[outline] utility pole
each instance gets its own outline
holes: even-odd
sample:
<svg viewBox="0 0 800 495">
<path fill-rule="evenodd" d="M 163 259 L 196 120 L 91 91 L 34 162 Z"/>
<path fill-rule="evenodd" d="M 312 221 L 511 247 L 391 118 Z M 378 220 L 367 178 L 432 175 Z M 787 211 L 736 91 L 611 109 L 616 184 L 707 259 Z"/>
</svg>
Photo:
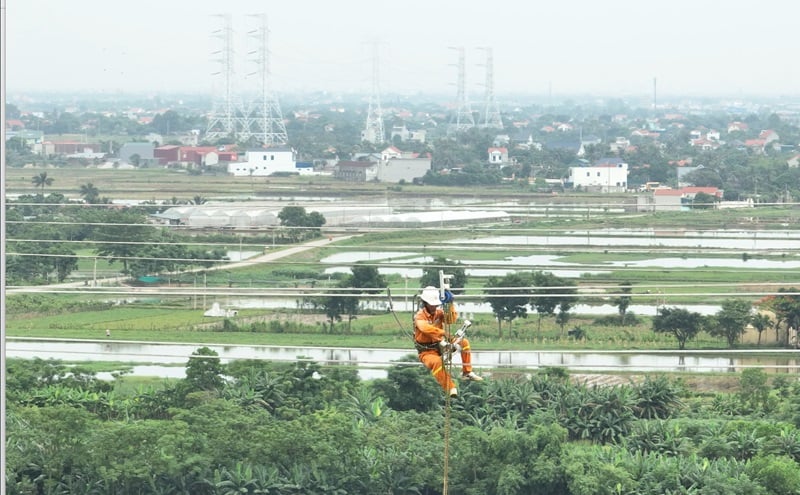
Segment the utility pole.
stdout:
<svg viewBox="0 0 800 495">
<path fill-rule="evenodd" d="M 654 113 L 657 109 L 657 78 L 653 77 L 653 107 Z"/>
<path fill-rule="evenodd" d="M 485 66 L 485 81 L 484 85 L 485 89 L 483 118 L 481 124 L 481 128 L 489 128 L 502 129 L 504 128 L 500 112 L 495 98 L 494 89 L 493 64 L 493 51 L 491 47 L 478 47 L 478 50 L 482 50 L 486 52 L 486 60 L 485 64 L 478 64 Z"/>
<path fill-rule="evenodd" d="M 266 146 L 288 144 L 288 136 L 280 106 L 277 97 L 272 88 L 271 62 L 271 53 L 269 49 L 269 32 L 266 14 L 261 13 L 248 16 L 258 19 L 258 27 L 247 32 L 247 37 L 255 42 L 255 49 L 248 51 L 249 60 L 256 68 L 246 76 L 255 76 L 257 80 L 257 97 L 246 111 L 243 129 L 248 131 L 248 135 L 239 137 L 244 140 L 252 136 Z"/>
<path fill-rule="evenodd" d="M 235 135 L 236 131 L 235 120 L 235 111 L 233 97 L 234 64 L 233 33 L 231 14 L 215 14 L 214 17 L 220 17 L 223 21 L 223 27 L 213 32 L 212 37 L 221 39 L 221 48 L 211 54 L 217 57 L 212 60 L 220 65 L 219 71 L 210 74 L 222 79 L 221 97 L 215 94 L 217 100 L 208 123 L 205 135 L 206 139 L 213 139 L 228 138 Z"/>
<path fill-rule="evenodd" d="M 458 52 L 458 63 L 457 95 L 456 100 L 457 109 L 454 118 L 454 122 L 451 122 L 451 128 L 454 132 L 458 133 L 475 127 L 474 118 L 468 100 L 465 89 L 466 85 L 465 68 L 465 50 L 463 46 L 460 47 L 447 47 Z"/>
<path fill-rule="evenodd" d="M 380 61 L 379 51 L 380 43 L 377 41 L 372 41 L 372 85 L 369 99 L 367 115 L 364 129 L 361 134 L 361 141 L 365 141 L 374 144 L 380 144 L 386 141 L 386 136 L 381 105 L 380 90 L 380 75 L 379 71 Z"/>
</svg>

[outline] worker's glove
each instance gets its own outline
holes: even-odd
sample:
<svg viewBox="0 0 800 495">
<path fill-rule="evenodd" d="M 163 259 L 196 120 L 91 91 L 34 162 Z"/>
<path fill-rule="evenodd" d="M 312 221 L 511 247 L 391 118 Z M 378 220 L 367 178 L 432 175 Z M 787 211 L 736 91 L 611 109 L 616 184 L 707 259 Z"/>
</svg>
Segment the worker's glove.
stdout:
<svg viewBox="0 0 800 495">
<path fill-rule="evenodd" d="M 454 295 L 449 290 L 445 290 L 443 296 L 440 297 L 440 300 L 443 304 L 452 303 L 454 299 Z"/>
<path fill-rule="evenodd" d="M 439 347 L 440 353 L 444 354 L 445 353 L 449 351 L 451 344 L 445 339 L 439 341 Z"/>
</svg>

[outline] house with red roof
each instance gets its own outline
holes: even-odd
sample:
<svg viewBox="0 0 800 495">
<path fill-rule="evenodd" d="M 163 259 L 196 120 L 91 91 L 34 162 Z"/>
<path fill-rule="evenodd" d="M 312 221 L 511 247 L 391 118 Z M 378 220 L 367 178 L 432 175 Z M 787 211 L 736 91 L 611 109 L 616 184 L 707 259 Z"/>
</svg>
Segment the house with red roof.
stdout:
<svg viewBox="0 0 800 495">
<path fill-rule="evenodd" d="M 763 139 L 747 139 L 744 143 L 745 147 L 752 150 L 757 153 L 763 153 L 767 142 Z"/>
<path fill-rule="evenodd" d="M 509 161 L 508 151 L 506 147 L 489 147 L 487 151 L 488 153 L 488 162 L 490 165 L 501 166 L 507 164 Z"/>
<path fill-rule="evenodd" d="M 402 157 L 403 152 L 395 146 L 390 146 L 386 148 L 381 152 L 381 159 L 384 161 L 394 158 L 398 158 Z"/>
<path fill-rule="evenodd" d="M 758 139 L 763 139 L 766 145 L 779 140 L 780 138 L 776 131 L 769 129 L 767 130 L 762 130 L 759 134 Z"/>
<path fill-rule="evenodd" d="M 728 124 L 727 133 L 737 132 L 748 132 L 749 128 L 748 124 L 739 121 L 735 121 Z"/>
<path fill-rule="evenodd" d="M 8 130 L 21 130 L 25 129 L 25 125 L 24 122 L 18 119 L 6 119 L 5 124 L 5 128 Z"/>
<path fill-rule="evenodd" d="M 706 187 L 689 186 L 676 189 L 657 188 L 653 190 L 649 204 L 652 208 L 649 211 L 678 211 L 687 209 L 698 193 L 703 193 L 715 197 L 718 201 L 722 199 L 723 191 L 715 187 Z"/>
<path fill-rule="evenodd" d="M 699 138 L 695 139 L 690 139 L 689 143 L 692 147 L 700 149 L 704 151 L 714 150 L 720 147 L 720 143 L 706 138 Z"/>
<path fill-rule="evenodd" d="M 215 146 L 189 146 L 166 145 L 157 147 L 153 151 L 153 158 L 157 160 L 160 165 L 179 164 L 191 167 L 204 165 L 209 166 L 217 165 L 221 162 L 234 162 L 238 161 L 238 154 L 235 149 L 235 145 Z"/>
<path fill-rule="evenodd" d="M 652 131 L 645 129 L 636 129 L 631 132 L 631 136 L 639 137 L 643 137 L 656 139 L 660 137 L 660 133 Z"/>
</svg>

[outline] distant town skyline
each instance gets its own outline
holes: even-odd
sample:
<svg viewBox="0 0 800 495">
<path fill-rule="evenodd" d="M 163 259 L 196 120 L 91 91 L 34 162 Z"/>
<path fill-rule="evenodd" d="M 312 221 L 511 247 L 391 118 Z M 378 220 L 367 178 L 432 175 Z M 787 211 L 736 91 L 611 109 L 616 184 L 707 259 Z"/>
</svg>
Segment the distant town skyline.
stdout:
<svg viewBox="0 0 800 495">
<path fill-rule="evenodd" d="M 280 93 L 319 91 L 369 93 L 372 85 L 372 44 L 378 43 L 381 92 L 456 94 L 457 52 L 452 47 L 466 48 L 466 91 L 479 96 L 484 89 L 486 46 L 493 49 L 495 94 L 595 94 L 605 96 L 638 95 L 645 98 L 652 94 L 654 79 L 660 95 L 800 96 L 800 65 L 796 61 L 796 25 L 800 4 L 790 0 L 777 0 L 759 7 L 744 1 L 677 0 L 665 5 L 630 0 L 538 2 L 499 1 L 486 3 L 472 0 L 427 2 L 411 0 L 390 7 L 356 0 L 273 2 L 247 0 L 140 1 L 123 3 L 95 0 L 7 0 L 6 75 L 7 92 L 43 91 L 193 93 L 213 93 L 220 88 L 219 64 L 213 62 L 222 40 L 211 36 L 224 25 L 219 13 L 232 15 L 235 85 L 241 87 L 253 82 L 253 65 L 246 63 L 256 19 L 251 14 L 266 14 L 270 31 L 272 87 Z"/>
</svg>

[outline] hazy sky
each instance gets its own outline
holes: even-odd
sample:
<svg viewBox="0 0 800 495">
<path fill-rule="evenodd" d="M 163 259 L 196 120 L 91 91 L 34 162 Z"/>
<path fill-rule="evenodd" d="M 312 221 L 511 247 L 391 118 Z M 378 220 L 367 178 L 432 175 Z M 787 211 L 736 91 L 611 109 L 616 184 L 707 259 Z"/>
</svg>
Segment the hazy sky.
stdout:
<svg viewBox="0 0 800 495">
<path fill-rule="evenodd" d="M 594 93 L 599 95 L 652 94 L 653 78 L 657 78 L 659 94 L 800 94 L 800 63 L 798 59 L 800 2 L 796 0 L 749 1 L 739 0 L 672 0 L 666 3 L 637 0 L 458 0 L 406 0 L 398 2 L 351 0 L 7 0 L 7 91 L 43 90 L 211 92 L 220 80 L 210 75 L 218 70 L 211 53 L 222 45 L 211 33 L 223 25 L 217 14 L 232 14 L 238 81 L 253 68 L 245 65 L 246 31 L 257 26 L 252 14 L 265 13 L 269 19 L 273 82 L 276 91 L 320 90 L 369 92 L 371 85 L 372 41 L 379 40 L 381 88 L 383 92 L 456 94 L 457 52 L 448 47 L 465 46 L 467 92 L 483 92 L 485 52 L 477 47 L 493 47 L 495 93 L 520 92 L 542 94 Z"/>
</svg>

